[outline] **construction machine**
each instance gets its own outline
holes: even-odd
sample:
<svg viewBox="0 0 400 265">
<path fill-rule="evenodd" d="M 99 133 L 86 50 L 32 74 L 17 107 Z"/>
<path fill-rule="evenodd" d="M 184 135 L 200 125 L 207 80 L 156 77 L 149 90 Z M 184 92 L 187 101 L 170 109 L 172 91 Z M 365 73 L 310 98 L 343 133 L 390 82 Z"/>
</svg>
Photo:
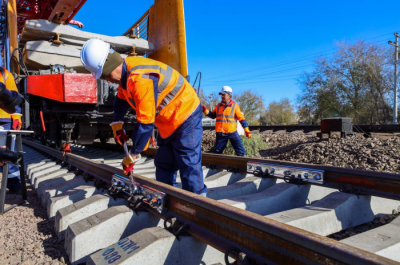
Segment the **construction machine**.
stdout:
<svg viewBox="0 0 400 265">
<path fill-rule="evenodd" d="M 184 76 L 188 76 L 183 0 L 155 0 L 148 10 L 120 36 L 108 36 L 82 30 L 83 24 L 73 19 L 87 0 L 1 0 L 1 41 L 3 66 L 13 73 L 21 94 L 25 99 L 23 106 L 23 128 L 33 130 L 43 143 L 61 149 L 69 143 L 90 144 L 97 138 L 106 143 L 112 135 L 110 126 L 113 116 L 113 103 L 119 86 L 102 80 L 95 80 L 82 65 L 80 59 L 80 51 L 84 42 L 92 38 L 97 38 L 107 42 L 124 57 L 131 56 L 145 56 L 165 63 L 177 70 Z M 135 123 L 135 114 L 132 109 L 125 117 L 124 127 L 128 132 L 133 130 Z"/>
</svg>

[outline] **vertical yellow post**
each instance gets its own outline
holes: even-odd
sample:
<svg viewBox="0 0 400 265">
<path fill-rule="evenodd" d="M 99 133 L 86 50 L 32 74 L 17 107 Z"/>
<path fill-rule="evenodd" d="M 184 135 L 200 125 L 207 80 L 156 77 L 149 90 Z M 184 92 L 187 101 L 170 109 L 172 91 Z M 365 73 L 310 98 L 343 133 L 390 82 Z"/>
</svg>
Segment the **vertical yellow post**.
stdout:
<svg viewBox="0 0 400 265">
<path fill-rule="evenodd" d="M 15 72 L 19 74 L 19 67 L 15 59 L 11 59 L 11 55 L 15 48 L 18 48 L 18 36 L 17 15 L 17 0 L 8 0 L 7 3 L 7 16 L 8 32 L 10 47 L 11 69 L 9 69 L 10 71 Z M 19 52 L 17 51 L 13 54 L 18 58 L 19 58 Z"/>
<path fill-rule="evenodd" d="M 157 60 L 167 64 L 181 73 L 185 78 L 188 74 L 188 69 L 186 45 L 185 23 L 184 14 L 183 0 L 155 0 L 154 4 L 150 9 L 149 18 L 148 39 L 154 46 L 154 51 L 149 54 L 149 58 Z"/>
<path fill-rule="evenodd" d="M 180 72 L 184 77 L 188 76 L 187 52 L 186 43 L 186 37 L 185 24 L 184 11 L 183 0 L 177 0 L 179 1 L 175 1 L 177 15 L 176 13 L 177 21 L 177 40 L 179 48 L 178 53 L 179 51 L 179 56 Z"/>
</svg>

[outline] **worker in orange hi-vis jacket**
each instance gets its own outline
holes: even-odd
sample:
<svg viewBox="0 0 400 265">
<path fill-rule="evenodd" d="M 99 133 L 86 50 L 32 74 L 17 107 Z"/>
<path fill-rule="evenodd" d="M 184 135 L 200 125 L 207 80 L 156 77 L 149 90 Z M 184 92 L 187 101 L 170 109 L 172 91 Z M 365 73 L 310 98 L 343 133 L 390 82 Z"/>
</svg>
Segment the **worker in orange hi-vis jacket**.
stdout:
<svg viewBox="0 0 400 265">
<path fill-rule="evenodd" d="M 246 152 L 240 137 L 237 131 L 237 121 L 239 121 L 243 127 L 246 135 L 250 140 L 251 134 L 248 125 L 243 114 L 240 110 L 239 106 L 236 102 L 232 100 L 232 88 L 224 85 L 220 93 L 222 101 L 217 105 L 213 111 L 209 112 L 205 106 L 202 106 L 204 114 L 209 117 L 215 119 L 216 117 L 215 131 L 216 129 L 216 143 L 214 148 L 215 153 L 221 154 L 226 147 L 228 140 L 230 141 L 234 149 L 237 156 L 245 156 Z"/>
<path fill-rule="evenodd" d="M 15 109 L 15 113 L 9 114 L 4 110 L 0 108 L 0 130 L 0 134 L 5 134 L 1 130 L 20 130 L 22 125 L 22 120 L 21 107 L 16 105 Z M 9 168 L 9 172 L 8 176 L 7 187 L 11 193 L 16 193 L 20 192 L 21 188 L 20 177 L 20 171 L 18 167 L 10 163 Z M 8 90 L 13 91 L 18 91 L 15 82 L 14 78 L 10 72 L 6 69 L 0 66 L 0 82 L 4 84 Z M 0 170 L 3 171 L 3 164 L 4 163 L 0 162 Z"/>
<path fill-rule="evenodd" d="M 81 60 L 85 68 L 89 70 L 96 79 L 103 78 L 111 82 L 119 83 L 118 93 L 114 103 L 114 121 L 111 125 L 116 142 L 123 145 L 129 138 L 123 129 L 123 119 L 129 107 L 135 109 L 137 117 L 137 123 L 132 135 L 133 145 L 129 153 L 123 160 L 123 167 L 125 174 L 129 175 L 142 151 L 146 149 L 155 124 L 159 131 L 157 142 L 159 147 L 155 158 L 156 174 L 156 179 L 161 182 L 176 186 L 177 169 L 179 170 L 183 189 L 199 194 L 205 195 L 207 191 L 203 178 L 201 146 L 202 134 L 202 111 L 199 99 L 195 91 L 181 74 L 165 64 L 148 58 L 140 57 L 128 57 L 124 60 L 117 52 L 110 48 L 109 44 L 97 39 L 91 39 L 84 44 L 81 53 Z"/>
</svg>

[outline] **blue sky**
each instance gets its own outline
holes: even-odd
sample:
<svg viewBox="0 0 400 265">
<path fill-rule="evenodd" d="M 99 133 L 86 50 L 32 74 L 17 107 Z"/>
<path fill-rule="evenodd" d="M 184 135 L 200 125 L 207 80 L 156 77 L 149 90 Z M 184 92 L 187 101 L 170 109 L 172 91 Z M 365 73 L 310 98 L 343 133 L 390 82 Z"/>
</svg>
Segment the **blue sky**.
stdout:
<svg viewBox="0 0 400 265">
<path fill-rule="evenodd" d="M 331 55 L 335 50 L 335 42 L 340 41 L 354 42 L 359 39 L 371 41 L 386 45 L 388 40 L 394 40 L 393 32 L 400 32 L 400 1 L 388 0 L 383 1 L 363 0 L 332 1 L 310 0 L 263 1 L 259 0 L 238 1 L 218 0 L 184 1 L 189 71 L 192 83 L 198 71 L 202 72 L 202 87 L 205 93 L 218 92 L 223 85 L 230 85 L 235 92 L 249 89 L 263 96 L 265 104 L 286 97 L 293 101 L 300 92 L 297 80 L 301 73 L 312 69 L 312 61 L 320 54 Z M 86 24 L 83 30 L 108 35 L 120 35 L 135 22 L 152 4 L 154 0 L 130 1 L 116 1 L 112 5 L 110 1 L 100 0 L 89 0 L 74 18 Z"/>
</svg>

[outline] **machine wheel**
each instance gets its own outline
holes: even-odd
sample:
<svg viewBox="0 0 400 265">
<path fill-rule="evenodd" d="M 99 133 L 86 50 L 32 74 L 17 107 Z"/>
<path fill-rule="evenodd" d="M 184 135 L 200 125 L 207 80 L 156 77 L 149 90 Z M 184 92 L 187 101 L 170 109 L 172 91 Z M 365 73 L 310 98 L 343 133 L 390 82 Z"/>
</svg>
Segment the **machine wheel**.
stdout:
<svg viewBox="0 0 400 265">
<path fill-rule="evenodd" d="M 100 137 L 100 141 L 102 144 L 106 144 L 110 138 L 106 137 L 107 136 L 102 136 Z"/>
</svg>

